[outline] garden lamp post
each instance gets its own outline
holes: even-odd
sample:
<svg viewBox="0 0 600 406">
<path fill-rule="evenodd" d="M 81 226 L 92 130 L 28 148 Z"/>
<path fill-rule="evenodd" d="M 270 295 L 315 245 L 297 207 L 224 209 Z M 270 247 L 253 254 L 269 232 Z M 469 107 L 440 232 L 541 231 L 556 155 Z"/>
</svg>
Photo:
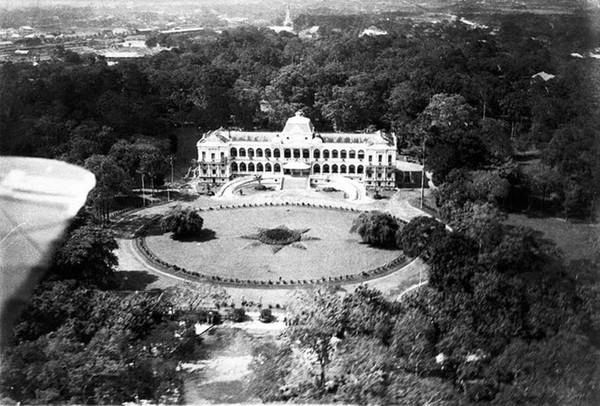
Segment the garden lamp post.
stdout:
<svg viewBox="0 0 600 406">
<path fill-rule="evenodd" d="M 145 206 L 145 196 L 144 179 L 144 172 L 140 171 L 136 171 L 141 175 L 141 179 L 142 197 L 142 201 L 144 208 Z"/>
<path fill-rule="evenodd" d="M 172 187 L 174 179 L 173 172 L 173 157 L 171 154 L 168 159 L 169 161 L 171 172 L 171 179 L 170 184 L 171 185 L 167 186 L 167 193 L 168 201 L 170 201 L 170 187 Z"/>
</svg>

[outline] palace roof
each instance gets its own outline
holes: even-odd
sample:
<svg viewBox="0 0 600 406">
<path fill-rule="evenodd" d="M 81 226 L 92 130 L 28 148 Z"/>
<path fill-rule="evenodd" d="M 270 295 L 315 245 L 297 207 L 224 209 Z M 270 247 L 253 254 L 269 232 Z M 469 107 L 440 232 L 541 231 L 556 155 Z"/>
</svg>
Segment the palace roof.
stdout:
<svg viewBox="0 0 600 406">
<path fill-rule="evenodd" d="M 197 144 L 210 144 L 214 143 L 219 144 L 234 142 L 246 142 L 281 143 L 295 142 L 298 143 L 337 143 L 394 146 L 393 138 L 389 135 L 379 131 L 371 133 L 316 133 L 310 119 L 298 112 L 294 117 L 289 118 L 281 132 L 247 131 L 231 130 L 222 128 L 208 132 L 203 137 Z"/>
</svg>

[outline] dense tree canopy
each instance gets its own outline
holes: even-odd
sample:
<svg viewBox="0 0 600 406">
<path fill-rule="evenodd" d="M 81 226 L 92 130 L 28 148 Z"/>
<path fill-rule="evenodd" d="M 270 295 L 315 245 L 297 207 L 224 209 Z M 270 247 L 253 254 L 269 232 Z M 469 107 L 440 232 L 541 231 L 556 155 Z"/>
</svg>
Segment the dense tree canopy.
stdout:
<svg viewBox="0 0 600 406">
<path fill-rule="evenodd" d="M 600 35 L 584 15 L 577 14 L 560 16 L 535 15 L 484 16 L 490 28 L 473 28 L 460 22 L 431 23 L 410 21 L 397 15 L 341 16 L 298 16 L 296 24 L 299 29 L 319 24 L 319 39 L 310 40 L 261 28 L 243 27 L 227 30 L 220 34 L 206 32 L 195 37 L 161 35 L 159 42 L 174 47 L 154 56 L 109 67 L 103 59 L 92 55 L 74 59 L 58 52 L 55 59 L 36 66 L 6 63 L 0 69 L 0 153 L 57 157 L 81 164 L 93 154 L 107 155 L 116 142 L 135 143 L 135 139 L 157 146 L 162 156 L 178 147 L 172 142 L 177 127 L 193 125 L 203 131 L 225 126 L 251 130 L 257 128 L 280 129 L 286 118 L 302 109 L 320 131 L 360 131 L 374 127 L 396 132 L 401 150 L 420 156 L 422 144 L 426 139 L 425 162 L 439 184 L 454 169 L 481 170 L 490 165 L 501 166 L 521 150 L 539 151 L 545 164 L 560 177 L 557 196 L 570 216 L 589 216 L 599 195 L 598 166 L 598 76 L 591 60 L 568 57 L 575 49 L 584 54 Z M 148 155 L 145 163 L 126 161 L 124 169 L 133 179 L 137 170 L 146 173 L 154 184 L 160 184 L 165 165 Z M 360 27 L 383 26 L 389 35 L 377 37 L 359 36 Z M 556 75 L 550 80 L 532 79 L 533 74 L 543 71 Z M 511 184 L 511 187 L 531 186 L 536 197 L 543 188 L 531 183 Z"/>
<path fill-rule="evenodd" d="M 305 294 L 291 306 L 293 317 L 285 333 L 290 341 L 261 352 L 254 368 L 257 380 L 272 376 L 279 391 L 270 386 L 264 399 L 274 400 L 303 399 L 344 402 L 409 404 L 422 398 L 437 399 L 440 404 L 491 402 L 495 404 L 543 403 L 550 399 L 550 404 L 573 403 L 592 406 L 600 397 L 597 374 L 600 369 L 599 333 L 596 313 L 599 297 L 596 282 L 585 281 L 594 265 L 588 264 L 580 272 L 584 284 L 577 284 L 553 246 L 529 230 L 503 226 L 495 231 L 499 234 L 497 244 L 485 245 L 458 231 L 446 231 L 432 223 L 429 228 L 437 229 L 436 238 L 429 240 L 429 285 L 399 302 L 392 302 L 380 293 L 362 286 L 352 293 L 343 294 L 323 291 Z M 414 223 L 427 223 L 424 217 Z M 410 222 L 403 230 L 410 232 Z"/>
</svg>

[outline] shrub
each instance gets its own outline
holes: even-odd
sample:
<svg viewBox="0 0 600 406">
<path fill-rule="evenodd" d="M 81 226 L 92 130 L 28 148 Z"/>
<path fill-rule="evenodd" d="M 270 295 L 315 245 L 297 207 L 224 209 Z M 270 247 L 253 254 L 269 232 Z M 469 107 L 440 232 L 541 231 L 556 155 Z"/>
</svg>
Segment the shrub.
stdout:
<svg viewBox="0 0 600 406">
<path fill-rule="evenodd" d="M 203 220 L 199 213 L 199 211 L 190 207 L 182 208 L 177 206 L 161 220 L 161 227 L 164 232 L 173 232 L 173 237 L 177 239 L 192 237 L 198 234 L 202 230 L 203 224 Z"/>
<path fill-rule="evenodd" d="M 358 233 L 363 241 L 374 246 L 385 247 L 392 247 L 396 246 L 396 232 L 401 228 L 397 221 L 389 214 L 376 211 L 369 212 L 361 213 L 354 221 L 350 230 L 350 232 L 354 232 Z"/>
<path fill-rule="evenodd" d="M 244 309 L 242 308 L 234 308 L 230 315 L 230 320 L 237 323 L 242 322 L 246 320 L 246 314 Z"/>
<path fill-rule="evenodd" d="M 266 308 L 261 310 L 259 319 L 261 322 L 268 323 L 272 322 L 274 318 L 272 314 L 272 312 L 270 308 Z"/>
</svg>

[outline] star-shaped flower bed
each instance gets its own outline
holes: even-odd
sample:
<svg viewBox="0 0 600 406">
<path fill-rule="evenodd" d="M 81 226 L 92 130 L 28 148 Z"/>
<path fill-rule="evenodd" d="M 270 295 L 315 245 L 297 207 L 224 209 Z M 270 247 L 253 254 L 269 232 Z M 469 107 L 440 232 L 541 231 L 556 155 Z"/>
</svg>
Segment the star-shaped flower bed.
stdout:
<svg viewBox="0 0 600 406">
<path fill-rule="evenodd" d="M 257 234 L 244 235 L 240 238 L 255 240 L 256 241 L 248 245 L 249 246 L 269 245 L 274 253 L 276 253 L 286 246 L 289 246 L 300 249 L 307 249 L 306 245 L 301 242 L 303 241 L 316 240 L 319 238 L 305 235 L 310 229 L 291 229 L 284 225 L 282 225 L 277 227 L 269 229 L 263 228 L 259 228 Z"/>
</svg>

